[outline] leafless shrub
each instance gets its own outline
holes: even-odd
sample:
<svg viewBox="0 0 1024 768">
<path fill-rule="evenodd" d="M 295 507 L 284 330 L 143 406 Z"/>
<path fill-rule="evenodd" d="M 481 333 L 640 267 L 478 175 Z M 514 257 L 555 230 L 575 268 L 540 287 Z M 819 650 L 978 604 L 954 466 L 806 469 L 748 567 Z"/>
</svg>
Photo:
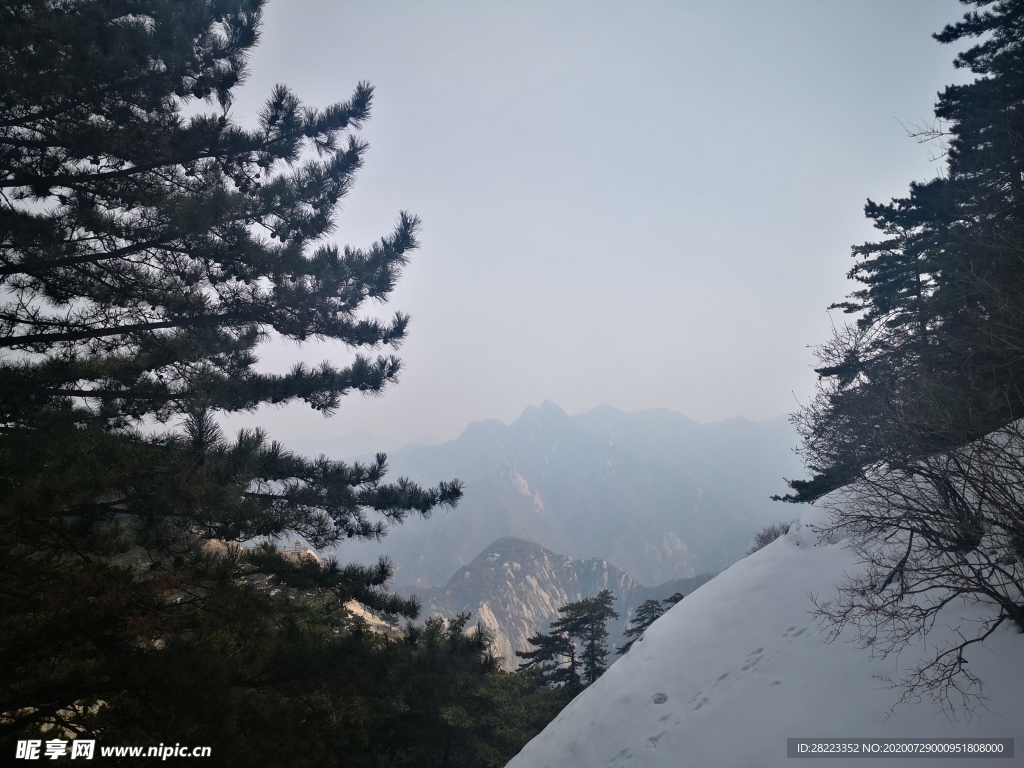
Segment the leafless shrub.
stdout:
<svg viewBox="0 0 1024 768">
<path fill-rule="evenodd" d="M 816 613 L 831 626 L 831 638 L 852 626 L 862 646 L 883 657 L 896 653 L 934 626 L 941 610 L 982 602 L 997 608 L 975 624 L 963 619 L 955 629 L 956 639 L 935 651 L 934 656 L 892 684 L 902 692 L 898 704 L 930 696 L 953 717 L 959 711 L 970 713 L 984 698 L 981 680 L 969 671 L 964 653 L 973 645 L 982 642 L 1007 620 L 1024 632 L 1024 423 L 1017 421 L 957 449 L 912 462 L 900 468 L 883 466 L 862 474 L 857 481 L 822 501 L 830 513 L 830 525 L 820 533 L 826 535 L 841 531 L 864 567 L 860 574 L 846 577 L 833 601 L 816 601 Z"/>
<path fill-rule="evenodd" d="M 792 525 L 792 521 L 788 522 L 779 521 L 766 526 L 755 534 L 754 544 L 747 552 L 748 556 L 761 549 L 778 538 L 788 533 Z"/>
</svg>

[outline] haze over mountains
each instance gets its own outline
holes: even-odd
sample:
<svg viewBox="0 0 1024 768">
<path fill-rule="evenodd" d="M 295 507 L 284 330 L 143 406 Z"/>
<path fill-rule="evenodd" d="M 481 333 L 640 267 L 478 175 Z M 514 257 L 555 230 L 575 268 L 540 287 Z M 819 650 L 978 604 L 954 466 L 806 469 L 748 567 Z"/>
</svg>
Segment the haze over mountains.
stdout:
<svg viewBox="0 0 1024 768">
<path fill-rule="evenodd" d="M 391 453 L 409 445 L 434 445 L 444 442 L 429 436 L 424 436 L 408 441 L 400 441 L 393 438 L 381 436 L 365 430 L 361 430 L 330 438 L 294 438 L 286 440 L 289 448 L 303 455 L 312 456 L 323 454 L 336 458 L 344 458 L 374 455 L 378 452 Z"/>
<path fill-rule="evenodd" d="M 447 584 L 455 571 L 471 562 L 497 538 L 512 536 L 576 559 L 599 558 L 617 566 L 639 583 L 652 585 L 721 570 L 744 555 L 757 529 L 791 512 L 768 497 L 784 489 L 783 477 L 802 476 L 802 468 L 792 449 L 798 440 L 786 419 L 758 422 L 739 419 L 701 425 L 676 412 L 661 409 L 626 414 L 606 405 L 572 417 L 547 400 L 538 407 L 530 407 L 511 425 L 492 420 L 473 423 L 456 439 L 440 445 L 406 447 L 389 453 L 390 477 L 404 476 L 425 484 L 456 477 L 465 482 L 465 496 L 456 510 L 424 520 L 415 519 L 391 530 L 382 543 L 346 544 L 337 553 L 342 561 L 374 562 L 383 553 L 398 566 L 394 583 L 421 587 Z"/>
</svg>

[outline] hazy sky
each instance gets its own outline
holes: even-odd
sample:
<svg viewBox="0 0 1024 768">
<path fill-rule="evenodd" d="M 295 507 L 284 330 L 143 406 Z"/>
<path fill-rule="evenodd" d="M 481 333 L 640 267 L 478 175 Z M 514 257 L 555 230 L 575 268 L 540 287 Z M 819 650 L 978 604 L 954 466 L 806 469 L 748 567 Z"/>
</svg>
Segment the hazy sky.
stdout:
<svg viewBox="0 0 1024 768">
<path fill-rule="evenodd" d="M 763 0 L 720 2 L 390 2 L 378 0 L 272 0 L 234 117 L 250 126 L 274 82 L 285 82 L 310 106 L 348 98 L 359 79 L 376 87 L 372 117 L 361 133 L 371 148 L 339 220 L 336 241 L 361 247 L 390 231 L 400 209 L 423 218 L 422 241 L 390 303 L 372 311 L 387 317 L 397 309 L 412 315 L 401 381 L 381 398 L 350 397 L 329 421 L 300 405 L 256 415 L 275 437 L 328 437 L 362 429 L 395 438 L 453 437 L 469 422 L 485 418 L 514 419 L 528 405 L 551 399 L 573 414 L 606 402 L 625 411 L 666 406 L 701 421 L 772 418 L 790 412 L 813 392 L 812 351 L 845 316 L 825 309 L 849 291 L 850 246 L 873 237 L 861 211 L 866 198 L 886 200 L 938 172 L 934 147 L 917 145 L 904 126 L 931 122 L 936 91 L 966 77 L 951 67 L 955 50 L 932 41 L 930 34 L 963 14 L 955 0 Z M 265 351 L 265 366 L 278 369 L 292 360 L 348 359 L 341 346 L 309 345 Z"/>
</svg>

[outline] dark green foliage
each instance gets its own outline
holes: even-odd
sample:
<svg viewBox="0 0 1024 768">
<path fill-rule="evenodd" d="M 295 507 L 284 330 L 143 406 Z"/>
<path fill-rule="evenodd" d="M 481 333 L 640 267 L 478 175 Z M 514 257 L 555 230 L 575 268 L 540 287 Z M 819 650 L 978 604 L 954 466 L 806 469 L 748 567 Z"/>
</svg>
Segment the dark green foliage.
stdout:
<svg viewBox="0 0 1024 768">
<path fill-rule="evenodd" d="M 948 26 L 935 37 L 944 44 L 981 36 L 985 40 L 957 57 L 955 64 L 982 76 L 970 84 L 946 87 L 935 106 L 946 157 L 946 172 L 929 182 L 911 184 L 909 195 L 882 205 L 869 201 L 865 210 L 883 238 L 852 249 L 858 260 L 849 275 L 864 286 L 838 306 L 861 317 L 818 351 L 823 382 L 819 397 L 796 418 L 804 440 L 804 457 L 815 476 L 809 481 L 793 481 L 791 501 L 811 501 L 857 477 L 867 468 L 878 465 L 905 466 L 920 458 L 968 443 L 1024 415 L 1024 358 L 1018 353 L 1024 340 L 1024 273 L 1019 259 L 1024 245 L 1024 143 L 1024 94 L 1022 24 L 1024 5 L 1018 1 L 970 3 L 986 9 L 969 13 L 961 23 Z"/>
<path fill-rule="evenodd" d="M 574 694 L 583 688 L 580 673 L 580 664 L 577 654 L 576 643 L 561 626 L 556 628 L 557 620 L 550 626 L 548 634 L 538 632 L 527 640 L 534 648 L 529 651 L 516 651 L 516 656 L 527 660 L 520 665 L 519 670 L 538 670 L 545 680 L 552 686 L 564 686 Z M 563 606 L 560 611 L 569 606 Z"/>
<path fill-rule="evenodd" d="M 909 701 L 927 693 L 949 710 L 967 706 L 981 693 L 981 682 L 967 670 L 965 651 L 1008 621 L 1024 632 L 1024 560 L 1020 543 L 1024 538 L 1024 355 L 1024 53 L 1024 1 L 971 0 L 977 9 L 935 36 L 943 44 L 977 38 L 981 41 L 958 56 L 955 64 L 980 76 L 971 83 L 947 87 L 939 96 L 935 113 L 941 128 L 923 135 L 944 142 L 945 172 L 927 183 L 912 184 L 908 195 L 885 204 L 868 203 L 865 211 L 883 237 L 853 249 L 858 261 L 849 275 L 863 286 L 838 307 L 860 316 L 819 349 L 821 383 L 816 399 L 793 419 L 803 435 L 803 455 L 814 476 L 809 481 L 792 481 L 789 502 L 819 500 L 832 512 L 827 534 L 843 536 L 865 566 L 841 585 L 839 596 L 817 610 L 838 632 L 851 625 L 874 654 L 896 653 L 931 627 L 943 605 L 976 600 L 997 607 L 986 619 L 959 628 L 959 641 L 935 650 L 935 657 L 895 682 Z"/>
<path fill-rule="evenodd" d="M 401 701 L 384 723 L 380 741 L 390 760 L 389 766 L 502 766 L 554 717 L 566 702 L 531 674 L 502 672 L 499 661 L 490 652 L 487 635 L 478 627 L 467 634 L 468 613 L 451 620 L 429 619 L 423 628 L 408 628 L 405 638 L 393 647 L 395 661 L 389 672 L 391 682 Z"/>
<path fill-rule="evenodd" d="M 662 616 L 666 610 L 661 601 L 653 599 L 643 601 L 638 607 L 630 624 L 623 633 L 628 641 L 617 649 L 618 654 L 625 654 L 653 622 Z"/>
<path fill-rule="evenodd" d="M 391 719 L 383 742 L 400 754 L 398 765 L 457 765 L 474 764 L 470 755 L 488 747 L 477 738 L 478 714 L 486 699 L 485 672 L 496 670 L 497 662 L 488 652 L 487 638 L 479 627 L 469 635 L 463 633 L 469 616 L 463 614 L 449 622 L 435 618 L 428 620 L 423 628 L 410 628 L 401 647 L 398 665 L 390 671 L 408 707 L 396 712 Z"/>
<path fill-rule="evenodd" d="M 685 598 L 682 593 L 677 592 L 662 600 L 650 599 L 643 601 L 637 608 L 633 618 L 623 634 L 628 641 L 616 649 L 616 653 L 620 655 L 627 653 L 635 642 L 641 637 L 648 628 L 670 608 Z"/>
<path fill-rule="evenodd" d="M 217 765 L 314 766 L 503 766 L 569 702 L 563 692 L 551 689 L 536 674 L 503 672 L 488 648 L 486 636 L 478 631 L 465 633 L 466 615 L 449 622 L 437 618 L 386 637 L 365 630 L 334 601 L 303 599 L 293 603 L 254 606 L 255 612 L 272 608 L 277 618 L 273 626 L 261 621 L 238 625 L 239 614 L 228 615 L 201 643 L 178 638 L 159 650 L 149 648 L 146 663 L 125 660 L 124 673 L 141 670 L 150 684 L 144 687 L 126 686 L 103 706 L 73 717 L 74 727 L 99 738 L 102 744 L 182 743 L 212 745 Z M 243 630 L 248 635 L 233 655 L 225 655 L 219 645 Z M 40 737 L 39 729 L 21 728 L 19 737 Z M 13 754 L 13 743 L 0 739 L 3 754 Z"/>
<path fill-rule="evenodd" d="M 283 375 L 256 371 L 254 349 L 271 332 L 297 341 L 330 337 L 366 349 L 400 342 L 408 321 L 401 313 L 385 324 L 356 314 L 367 299 L 386 299 L 416 241 L 417 218 L 402 213 L 396 231 L 368 250 L 340 249 L 323 240 L 334 228 L 334 214 L 363 161 L 366 146 L 352 134 L 369 115 L 373 88 L 361 82 L 350 100 L 320 110 L 307 107 L 283 86 L 278 86 L 261 114 L 259 127 L 247 131 L 227 118 L 232 89 L 242 75 L 248 49 L 255 43 L 262 1 L 233 1 L 59 3 L 37 0 L 4 4 L 2 13 L 0 183 L 5 203 L 0 208 L 0 273 L 5 291 L 0 323 L 0 349 L 10 350 L 0 376 L 0 418 L 12 426 L 52 409 L 70 409 L 75 422 L 121 427 L 144 415 L 167 420 L 190 409 L 239 410 L 300 399 L 327 413 L 351 390 L 378 392 L 398 375 L 397 358 L 356 356 L 350 365 L 297 366 Z M 184 118 L 183 107 L 196 98 L 216 98 L 217 110 Z"/>
<path fill-rule="evenodd" d="M 386 300 L 416 242 L 417 218 L 401 213 L 394 231 L 367 249 L 339 248 L 327 239 L 367 147 L 354 133 L 369 116 L 373 88 L 360 82 L 349 100 L 320 109 L 305 106 L 284 86 L 275 87 L 254 128 L 240 127 L 229 116 L 231 96 L 258 35 L 262 0 L 26 0 L 0 3 L 0 484 L 0 656 L 0 740 L 55 725 L 109 744 L 192 743 L 213 745 L 220 764 L 369 765 L 377 736 L 362 720 L 396 705 L 393 689 L 367 694 L 391 673 L 394 651 L 354 620 L 342 606 L 352 598 L 384 614 L 414 616 L 418 606 L 388 593 L 391 564 L 363 567 L 282 555 L 270 542 L 297 535 L 316 548 L 385 535 L 387 526 L 455 504 L 462 494 L 457 480 L 427 490 L 401 478 L 387 484 L 385 456 L 365 465 L 294 456 L 257 429 L 224 436 L 216 415 L 299 401 L 329 415 L 349 392 L 379 393 L 398 377 L 397 357 L 365 354 L 404 339 L 407 317 L 379 321 L 361 316 L 367 302 Z M 259 344 L 270 339 L 331 339 L 352 350 L 352 360 L 270 373 L 257 367 Z"/>
<path fill-rule="evenodd" d="M 560 618 L 551 623 L 549 633 L 538 633 L 527 640 L 535 650 L 524 652 L 517 651 L 516 655 L 527 660 L 520 665 L 520 669 L 539 669 L 549 683 L 555 686 L 564 686 L 573 695 L 600 677 L 607 668 L 607 620 L 619 617 L 612 607 L 615 599 L 611 592 L 605 588 L 596 596 L 568 604 L 559 608 Z"/>
<path fill-rule="evenodd" d="M 572 636 L 579 639 L 582 647 L 581 657 L 583 678 L 588 684 L 592 683 L 607 670 L 607 620 L 618 619 L 619 615 L 612 608 L 615 598 L 609 590 L 604 589 L 596 597 L 583 599 L 579 604 L 577 609 L 568 613 L 566 617 L 569 621 L 566 630 Z"/>
</svg>

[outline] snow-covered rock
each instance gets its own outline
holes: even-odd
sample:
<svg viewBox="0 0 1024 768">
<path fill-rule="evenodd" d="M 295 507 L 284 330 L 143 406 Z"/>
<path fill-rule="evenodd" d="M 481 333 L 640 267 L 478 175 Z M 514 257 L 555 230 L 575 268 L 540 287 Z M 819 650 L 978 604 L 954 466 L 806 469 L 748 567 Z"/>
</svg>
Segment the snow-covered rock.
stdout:
<svg viewBox="0 0 1024 768">
<path fill-rule="evenodd" d="M 652 626 L 626 656 L 583 693 L 509 763 L 509 768 L 599 768 L 605 766 L 794 767 L 787 755 L 787 738 L 913 738 L 958 737 L 1015 738 L 1016 759 L 888 759 L 824 758 L 810 763 L 829 766 L 992 765 L 1018 764 L 1024 757 L 1024 636 L 1005 623 L 982 645 L 972 646 L 966 655 L 972 671 L 984 681 L 988 709 L 957 713 L 954 721 L 931 699 L 892 708 L 899 696 L 882 678 L 895 679 L 951 637 L 952 626 L 960 615 L 968 619 L 990 609 L 986 606 L 955 606 L 923 641 L 907 647 L 898 657 L 875 658 L 854 644 L 850 633 L 831 643 L 811 613 L 811 594 L 827 600 L 845 573 L 858 567 L 843 542 L 820 543 L 810 526 L 821 520 L 822 511 L 809 508 L 790 533 L 730 568 L 688 596 Z"/>
</svg>

